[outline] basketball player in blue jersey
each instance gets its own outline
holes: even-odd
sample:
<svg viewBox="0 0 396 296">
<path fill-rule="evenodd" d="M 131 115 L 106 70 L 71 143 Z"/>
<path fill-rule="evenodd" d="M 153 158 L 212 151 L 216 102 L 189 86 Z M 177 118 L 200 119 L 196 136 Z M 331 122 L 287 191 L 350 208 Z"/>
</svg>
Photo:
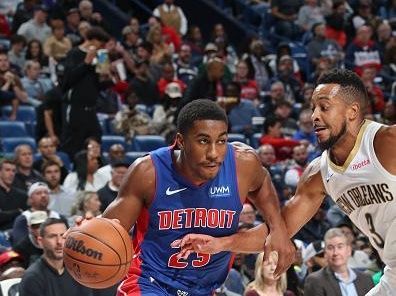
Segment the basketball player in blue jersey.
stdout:
<svg viewBox="0 0 396 296">
<path fill-rule="evenodd" d="M 322 155 L 311 163 L 304 172 L 298 185 L 295 196 L 283 207 L 282 213 L 291 238 L 316 213 L 327 193 L 368 238 L 386 265 L 381 282 L 366 295 L 373 296 L 387 296 L 396 295 L 396 126 L 387 126 L 365 119 L 365 112 L 369 102 L 366 90 L 359 77 L 349 70 L 333 70 L 319 78 L 311 100 L 313 113 L 312 117 L 319 144 L 324 151 Z M 224 250 L 239 252 L 262 247 L 251 239 L 259 234 L 265 226 L 259 226 L 249 232 L 236 234 L 225 238 L 216 238 L 199 234 L 190 234 L 172 245 L 183 247 L 179 257 L 186 258 L 194 250 L 202 253 L 215 254 L 219 251 Z M 349 272 L 345 270 L 347 277 Z"/>
<path fill-rule="evenodd" d="M 294 259 L 294 248 L 288 236 L 281 214 L 277 196 L 268 173 L 261 165 L 252 148 L 241 145 L 237 147 L 227 143 L 228 119 L 223 109 L 210 100 L 196 100 L 184 106 L 178 117 L 178 130 L 175 146 L 158 149 L 135 162 L 130 168 L 117 197 L 102 214 L 104 218 L 118 219 L 128 231 L 134 225 L 133 239 L 135 254 L 127 277 L 118 288 L 118 295 L 134 295 L 157 296 L 161 295 L 208 296 L 224 282 L 233 259 L 231 252 L 222 252 L 212 255 L 196 253 L 185 260 L 179 257 L 180 248 L 174 247 L 171 243 L 191 232 L 217 236 L 227 236 L 237 232 L 240 212 L 246 197 L 250 199 L 263 214 L 267 224 L 254 239 L 261 250 L 277 250 L 280 254 L 280 269 L 285 270 Z"/>
</svg>

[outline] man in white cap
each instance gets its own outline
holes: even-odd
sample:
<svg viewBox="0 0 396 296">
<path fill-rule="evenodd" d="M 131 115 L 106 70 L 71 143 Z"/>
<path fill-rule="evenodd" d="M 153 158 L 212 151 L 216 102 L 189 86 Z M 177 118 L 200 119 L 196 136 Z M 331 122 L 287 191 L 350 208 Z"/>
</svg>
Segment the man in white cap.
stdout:
<svg viewBox="0 0 396 296">
<path fill-rule="evenodd" d="M 30 207 L 29 209 L 23 212 L 16 219 L 12 231 L 12 240 L 13 244 L 17 244 L 24 238 L 29 235 L 28 226 L 28 222 L 33 212 L 38 211 L 43 211 L 47 213 L 48 217 L 62 219 L 66 222 L 67 220 L 57 212 L 48 209 L 49 199 L 49 188 L 47 184 L 43 182 L 37 182 L 32 184 L 28 190 L 28 204 Z"/>
<path fill-rule="evenodd" d="M 28 228 L 29 234 L 25 237 L 17 244 L 13 246 L 13 250 L 21 254 L 24 259 L 24 267 L 26 268 L 39 258 L 43 253 L 43 251 L 38 242 L 37 239 L 39 235 L 39 229 L 41 224 L 45 222 L 48 217 L 47 211 L 36 211 L 32 212 L 28 220 Z"/>
</svg>

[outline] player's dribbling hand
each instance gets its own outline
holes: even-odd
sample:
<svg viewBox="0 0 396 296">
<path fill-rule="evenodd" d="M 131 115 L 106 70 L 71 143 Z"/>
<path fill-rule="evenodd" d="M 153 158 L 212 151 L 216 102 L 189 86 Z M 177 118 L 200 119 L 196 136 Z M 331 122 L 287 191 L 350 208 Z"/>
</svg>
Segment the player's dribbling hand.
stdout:
<svg viewBox="0 0 396 296">
<path fill-rule="evenodd" d="M 278 277 L 288 269 L 295 260 L 295 255 L 296 249 L 287 235 L 287 231 L 282 231 L 280 227 L 279 229 L 271 229 L 270 233 L 267 237 L 265 242 L 264 251 L 264 262 L 268 262 L 271 251 L 276 251 L 278 254 L 278 260 L 276 269 L 273 276 Z"/>
<path fill-rule="evenodd" d="M 170 246 L 173 248 L 182 248 L 177 256 L 179 258 L 187 259 L 191 253 L 215 254 L 223 251 L 222 248 L 221 240 L 217 238 L 208 235 L 200 234 L 188 234 L 181 239 L 173 241 Z"/>
</svg>

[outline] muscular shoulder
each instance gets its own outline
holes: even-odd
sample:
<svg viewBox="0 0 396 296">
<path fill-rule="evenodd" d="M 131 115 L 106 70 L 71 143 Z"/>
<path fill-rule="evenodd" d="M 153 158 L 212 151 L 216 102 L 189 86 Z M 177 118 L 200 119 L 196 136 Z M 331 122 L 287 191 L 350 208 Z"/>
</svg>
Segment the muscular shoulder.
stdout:
<svg viewBox="0 0 396 296">
<path fill-rule="evenodd" d="M 233 142 L 232 145 L 234 147 L 236 163 L 238 168 L 238 174 L 240 170 L 241 171 L 250 175 L 257 173 L 256 169 L 257 171 L 259 168 L 262 172 L 262 166 L 258 156 L 255 150 L 251 147 L 250 146 L 240 142 Z"/>
<path fill-rule="evenodd" d="M 396 155 L 394 152 L 394 148 L 396 145 L 396 125 L 392 125 L 394 126 L 389 126 L 383 127 L 378 131 L 374 139 L 374 147 L 376 155 L 380 162 L 386 170 L 393 174 L 396 174 Z"/>
</svg>

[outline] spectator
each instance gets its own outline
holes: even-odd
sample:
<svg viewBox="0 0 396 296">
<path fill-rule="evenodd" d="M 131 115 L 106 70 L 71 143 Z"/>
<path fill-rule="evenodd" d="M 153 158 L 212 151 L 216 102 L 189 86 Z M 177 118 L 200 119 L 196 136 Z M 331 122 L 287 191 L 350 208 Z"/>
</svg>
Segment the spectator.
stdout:
<svg viewBox="0 0 396 296">
<path fill-rule="evenodd" d="M 290 190 L 294 193 L 297 186 L 297 184 L 303 172 L 307 166 L 308 162 L 308 153 L 306 148 L 304 145 L 294 146 L 292 155 L 293 159 L 292 163 L 289 165 L 286 171 L 285 176 L 285 185 L 292 189 Z"/>
<path fill-rule="evenodd" d="M 26 60 L 33 60 L 39 62 L 41 66 L 44 70 L 44 72 L 49 72 L 48 68 L 49 64 L 49 58 L 44 54 L 42 45 L 40 41 L 36 39 L 33 39 L 28 42 L 25 57 Z"/>
<path fill-rule="evenodd" d="M 308 141 L 309 144 L 313 145 L 317 145 L 317 138 L 316 136 L 311 118 L 313 112 L 309 109 L 304 109 L 300 112 L 299 116 L 299 120 L 298 123 L 299 127 L 297 131 L 293 134 L 293 139 L 300 141 L 304 140 Z"/>
<path fill-rule="evenodd" d="M 72 47 L 72 44 L 69 38 L 65 36 L 65 31 L 64 22 L 61 20 L 53 20 L 51 23 L 52 31 L 52 35 L 47 38 L 43 46 L 44 52 L 47 56 L 54 59 L 59 62 L 63 60 L 66 56 L 68 52 Z"/>
<path fill-rule="evenodd" d="M 27 209 L 27 196 L 25 192 L 15 187 L 13 184 L 16 172 L 16 166 L 14 162 L 10 160 L 4 159 L 0 161 L 0 210 L 0 230 L 3 231 L 11 229 L 13 225 L 15 219 L 23 210 Z"/>
<path fill-rule="evenodd" d="M 264 253 L 260 253 L 257 257 L 255 267 L 255 280 L 247 285 L 244 295 L 247 296 L 260 296 L 279 295 L 294 296 L 294 293 L 290 291 L 287 291 L 287 281 L 285 272 L 278 278 L 274 278 L 273 274 L 275 270 L 278 257 L 276 252 L 272 252 L 269 257 L 269 261 L 263 263 Z"/>
<path fill-rule="evenodd" d="M 192 64 L 192 57 L 191 46 L 187 44 L 182 44 L 177 58 L 175 63 L 175 67 L 176 77 L 182 81 L 188 86 L 190 85 L 190 84 L 197 75 L 198 71 L 197 67 Z"/>
<path fill-rule="evenodd" d="M 28 96 L 27 100 L 22 103 L 27 103 L 35 107 L 41 105 L 44 100 L 44 94 L 52 89 L 53 85 L 50 79 L 42 77 L 40 77 L 41 71 L 41 66 L 39 62 L 31 60 L 28 60 L 25 65 L 24 69 L 25 71 L 25 76 L 21 80 L 23 86 Z"/>
<path fill-rule="evenodd" d="M 65 74 L 63 84 L 63 89 L 67 96 L 66 98 L 68 114 L 64 128 L 65 132 L 62 143 L 62 150 L 68 153 L 69 157 L 73 158 L 75 153 L 81 149 L 86 138 L 92 136 L 99 138 L 101 137 L 101 129 L 96 114 L 96 105 L 99 94 L 100 88 L 106 86 L 107 80 L 100 83 L 99 75 L 95 69 L 94 60 L 99 49 L 104 47 L 105 43 L 109 40 L 108 34 L 99 27 L 92 27 L 87 33 L 87 40 L 77 48 L 72 49 L 68 54 L 65 61 Z"/>
<path fill-rule="evenodd" d="M 182 92 L 184 92 L 186 88 L 186 84 L 175 76 L 175 71 L 173 66 L 172 63 L 164 63 L 162 67 L 162 77 L 158 80 L 157 85 L 158 90 L 160 98 L 163 100 L 164 94 L 165 96 L 165 90 L 168 84 L 172 83 L 173 82 L 178 84 Z"/>
<path fill-rule="evenodd" d="M 296 22 L 299 9 L 302 5 L 302 1 L 298 0 L 293 1 L 287 0 L 276 0 L 271 2 L 271 13 L 275 20 L 275 26 L 274 24 L 276 34 L 281 36 L 290 40 L 294 40 L 298 38 L 301 34 L 300 35 L 300 30 L 295 23 Z"/>
<path fill-rule="evenodd" d="M 251 100 L 241 99 L 240 95 L 241 93 L 241 88 L 237 82 L 230 82 L 226 88 L 225 96 L 225 100 L 230 99 L 234 99 L 234 103 L 233 103 L 226 107 L 228 110 L 228 116 L 231 133 L 239 133 L 244 134 L 248 139 L 252 136 L 255 131 L 255 127 L 253 125 L 253 117 L 259 117 L 260 115 L 258 110 L 255 106 Z"/>
<path fill-rule="evenodd" d="M 345 64 L 346 68 L 351 69 L 361 76 L 364 66 L 375 66 L 379 72 L 382 62 L 381 54 L 377 45 L 372 39 L 372 30 L 369 26 L 363 25 L 358 28 L 357 31 L 356 38 L 352 42 L 346 49 Z"/>
<path fill-rule="evenodd" d="M 264 96 L 262 105 L 260 105 L 260 109 L 261 113 L 264 117 L 267 117 L 274 114 L 276 106 L 279 102 L 285 100 L 286 98 L 285 88 L 283 83 L 279 81 L 274 81 L 271 85 L 269 95 Z"/>
<path fill-rule="evenodd" d="M 339 228 L 332 228 L 326 232 L 324 239 L 325 243 L 325 256 L 328 266 L 309 275 L 306 279 L 304 289 L 304 296 L 315 296 L 319 294 L 326 295 L 342 294 L 342 291 L 346 291 L 346 295 L 364 295 L 374 286 L 370 276 L 360 272 L 352 270 L 347 264 L 348 260 L 351 255 L 351 247 L 346 237 Z"/>
<path fill-rule="evenodd" d="M 138 45 L 143 41 L 140 37 L 138 32 L 134 31 L 131 26 L 127 26 L 122 29 L 122 33 L 123 39 L 122 44 L 127 52 L 128 52 L 132 59 L 136 60 L 137 58 L 137 53 Z"/>
<path fill-rule="evenodd" d="M 384 110 L 385 104 L 385 100 L 384 95 L 381 89 L 375 82 L 377 72 L 377 68 L 373 65 L 369 65 L 362 67 L 361 78 L 366 88 L 368 94 L 369 100 L 369 104 L 367 114 L 380 114 Z"/>
<path fill-rule="evenodd" d="M 21 25 L 22 24 L 29 20 L 33 17 L 34 10 L 36 2 L 35 0 L 24 0 L 18 5 L 17 5 L 15 13 L 13 17 L 12 24 L 12 33 L 15 34 Z"/>
<path fill-rule="evenodd" d="M 380 18 L 373 13 L 373 4 L 371 0 L 358 0 L 354 15 L 351 16 L 350 20 L 350 24 L 347 28 L 347 32 L 348 36 L 354 36 L 358 29 L 364 25 L 368 26 L 372 28 L 377 28 L 380 21 Z"/>
<path fill-rule="evenodd" d="M 274 117 L 267 117 L 264 123 L 264 131 L 263 135 L 260 139 L 260 145 L 269 144 L 274 147 L 276 156 L 276 161 L 286 160 L 284 159 L 290 158 L 292 148 L 300 144 L 295 140 L 285 138 L 282 134 L 281 129 L 282 123 L 281 119 Z"/>
<path fill-rule="evenodd" d="M 82 38 L 79 33 L 79 26 L 81 18 L 80 19 L 80 14 L 78 8 L 74 7 L 68 10 L 66 14 L 66 18 L 65 35 L 71 42 L 73 47 L 77 46 L 82 43 Z"/>
<path fill-rule="evenodd" d="M 158 6 L 154 9 L 153 14 L 154 16 L 159 17 L 164 24 L 173 28 L 181 35 L 185 35 L 187 33 L 187 29 L 188 23 L 183 11 L 179 6 L 174 5 L 174 0 L 164 0 L 164 4 Z"/>
<path fill-rule="evenodd" d="M 119 144 L 114 144 L 110 146 L 108 153 L 108 164 L 98 169 L 98 174 L 99 174 L 105 177 L 107 181 L 111 181 L 111 177 L 112 165 L 113 163 L 125 160 L 125 149 L 123 145 Z"/>
<path fill-rule="evenodd" d="M 20 101 L 22 102 L 27 100 L 27 94 L 23 88 L 22 84 L 18 76 L 10 70 L 10 66 L 7 54 L 0 51 L 0 83 L 1 91 L 6 92 L 8 98 L 6 102 L 0 102 L 3 106 L 3 104 L 12 103 L 12 111 L 10 116 L 10 120 L 15 120 L 18 106 Z"/>
<path fill-rule="evenodd" d="M 47 161 L 52 161 L 58 163 L 60 170 L 61 174 L 60 178 L 62 183 L 68 173 L 68 169 L 64 166 L 62 159 L 57 155 L 57 151 L 56 143 L 54 143 L 54 140 L 50 137 L 44 137 L 39 140 L 38 145 L 38 149 L 41 155 L 37 157 L 33 164 L 33 168 L 38 172 L 42 172 L 42 168 L 44 163 Z"/>
<path fill-rule="evenodd" d="M 150 42 L 153 46 L 152 56 L 151 54 L 150 62 L 154 64 L 161 64 L 165 62 L 169 62 L 171 59 L 174 49 L 166 43 L 163 35 L 162 34 L 162 30 L 160 25 L 155 25 L 151 27 L 150 27 L 149 31 L 147 34 L 146 41 Z"/>
<path fill-rule="evenodd" d="M 243 60 L 239 60 L 236 66 L 236 72 L 234 77 L 234 81 L 240 84 L 241 88 L 241 98 L 244 99 L 250 100 L 257 106 L 259 103 L 260 90 L 259 89 L 256 80 L 248 78 L 249 71 L 248 64 Z"/>
<path fill-rule="evenodd" d="M 281 128 L 282 134 L 286 137 L 291 138 L 296 131 L 297 131 L 298 127 L 297 123 L 295 119 L 291 117 L 292 113 L 292 106 L 289 101 L 282 100 L 282 101 L 277 102 L 274 113 L 281 121 L 282 125 Z"/>
<path fill-rule="evenodd" d="M 333 40 L 326 37 L 325 30 L 325 23 L 318 23 L 313 25 L 312 29 L 313 35 L 312 39 L 307 45 L 308 58 L 309 58 L 311 64 L 316 67 L 319 62 L 321 57 L 325 57 L 329 58 L 332 65 L 335 66 L 339 66 L 343 63 L 344 54 L 341 47 Z"/>
<path fill-rule="evenodd" d="M 242 209 L 240 216 L 239 225 L 246 224 L 248 224 L 256 226 L 262 223 L 256 219 L 256 211 L 253 206 L 249 203 L 244 203 Z"/>
<path fill-rule="evenodd" d="M 299 8 L 298 14 L 296 22 L 305 32 L 309 32 L 312 28 L 314 24 L 319 23 L 323 23 L 324 21 L 324 16 L 321 9 L 318 5 L 318 1 L 316 0 L 305 0 L 305 4 Z"/>
<path fill-rule="evenodd" d="M 137 109 L 136 106 L 138 102 L 138 98 L 136 94 L 133 90 L 133 86 L 129 86 L 126 92 L 126 104 L 122 110 L 117 113 L 112 123 L 116 132 L 124 136 L 127 142 L 130 143 L 135 135 L 140 135 L 151 134 L 155 133 L 155 129 L 152 123 L 151 117 L 148 114 Z"/>
<path fill-rule="evenodd" d="M 61 174 L 61 168 L 58 162 L 52 160 L 48 160 L 43 163 L 42 168 L 42 173 L 45 181 L 48 185 L 49 189 L 49 200 L 48 209 L 55 211 L 62 215 L 66 217 L 70 217 L 71 213 L 71 209 L 73 204 L 75 200 L 75 194 L 68 188 L 62 185 Z"/>
<path fill-rule="evenodd" d="M 92 2 L 88 0 L 83 0 L 79 2 L 78 7 L 80 13 L 81 19 L 81 20 L 86 21 L 92 25 L 93 26 L 98 26 L 100 27 L 107 32 L 111 32 L 111 28 L 104 20 L 102 16 L 99 12 L 94 12 Z"/>
<path fill-rule="evenodd" d="M 130 164 L 120 160 L 121 161 L 114 161 L 111 166 L 111 178 L 109 182 L 107 182 L 105 186 L 97 191 L 98 196 L 101 204 L 100 211 L 103 212 L 108 206 L 117 196 L 123 179 L 127 172 L 129 165 Z"/>
<path fill-rule="evenodd" d="M 82 151 L 76 155 L 74 165 L 75 171 L 68 174 L 63 184 L 67 188 L 74 192 L 79 191 L 93 191 L 95 192 L 101 188 L 106 184 L 106 180 L 104 176 L 100 175 L 97 171 L 100 166 L 101 162 L 100 154 L 96 154 L 88 150 L 89 151 Z"/>
<path fill-rule="evenodd" d="M 392 34 L 392 28 L 388 20 L 385 20 L 379 24 L 376 30 L 375 40 L 377 44 L 379 47 L 381 54 L 384 54 L 388 43 L 391 42 Z"/>
<path fill-rule="evenodd" d="M 27 202 L 30 208 L 22 212 L 15 220 L 12 230 L 12 234 L 11 236 L 13 244 L 16 245 L 26 237 L 27 237 L 29 233 L 28 228 L 28 222 L 33 212 L 38 211 L 43 211 L 47 213 L 48 217 L 55 218 L 59 218 L 67 220 L 57 212 L 48 209 L 49 197 L 49 189 L 46 183 L 40 182 L 36 182 L 31 185 L 28 192 L 28 198 Z"/>
<path fill-rule="evenodd" d="M 26 40 L 23 36 L 19 35 L 12 35 L 10 39 L 11 48 L 8 52 L 8 57 L 9 61 L 12 65 L 17 67 L 20 72 L 24 67 L 25 62 L 24 49 L 26 45 Z"/>
<path fill-rule="evenodd" d="M 43 254 L 43 250 L 40 247 L 37 240 L 39 235 L 39 228 L 42 223 L 48 218 L 47 212 L 43 211 L 34 211 L 30 216 L 28 222 L 28 228 L 29 234 L 25 237 L 17 244 L 13 245 L 13 250 L 20 254 L 23 258 L 24 268 L 28 268 L 32 264 Z"/>
<path fill-rule="evenodd" d="M 345 47 L 347 43 L 347 36 L 345 32 L 346 22 L 345 23 L 346 13 L 346 6 L 344 1 L 334 1 L 332 7 L 332 11 L 330 15 L 326 17 L 326 37 L 335 41 L 336 41 L 341 48 Z"/>
<path fill-rule="evenodd" d="M 67 229 L 66 225 L 62 220 L 51 218 L 45 221 L 40 227 L 39 231 L 38 242 L 43 251 L 43 256 L 27 269 L 19 286 L 20 296 L 59 296 L 65 294 L 65 289 L 67 289 L 67 295 L 72 296 L 82 296 L 80 295 L 92 296 L 92 290 L 85 287 L 75 281 L 64 267 L 63 256 L 63 248 L 65 241 L 63 236 Z"/>
<path fill-rule="evenodd" d="M 74 225 L 75 218 L 79 216 L 83 217 L 90 216 L 95 217 L 101 214 L 100 207 L 101 209 L 101 202 L 96 192 L 90 191 L 82 191 L 77 194 L 76 201 L 73 206 L 71 212 L 70 225 Z"/>
<path fill-rule="evenodd" d="M 15 148 L 14 152 L 15 156 L 15 160 L 17 167 L 17 173 L 16 173 L 13 185 L 14 186 L 26 192 L 31 185 L 36 182 L 42 181 L 42 177 L 40 173 L 33 168 L 33 151 L 30 145 L 24 144 L 20 144 Z"/>
<path fill-rule="evenodd" d="M 42 45 L 46 39 L 50 36 L 51 32 L 50 27 L 46 24 L 48 13 L 48 9 L 43 5 L 38 5 L 34 7 L 34 11 L 33 18 L 26 22 L 21 25 L 17 31 L 18 35 L 24 36 L 28 42 L 33 39 L 38 39 Z"/>
<path fill-rule="evenodd" d="M 198 26 L 192 25 L 191 27 L 190 25 L 186 38 L 186 43 L 191 47 L 192 61 L 193 65 L 197 66 L 202 60 L 202 59 L 204 52 L 204 44 L 201 30 Z"/>
</svg>

